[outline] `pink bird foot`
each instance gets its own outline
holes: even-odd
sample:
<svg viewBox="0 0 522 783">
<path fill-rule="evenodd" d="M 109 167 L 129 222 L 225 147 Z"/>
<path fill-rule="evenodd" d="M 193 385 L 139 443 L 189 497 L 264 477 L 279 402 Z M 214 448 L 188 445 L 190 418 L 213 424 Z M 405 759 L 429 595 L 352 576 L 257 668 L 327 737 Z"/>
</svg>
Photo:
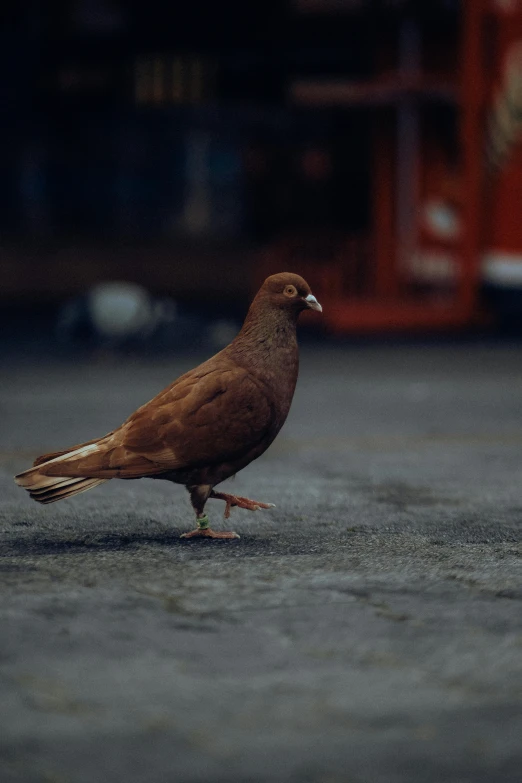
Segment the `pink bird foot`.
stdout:
<svg viewBox="0 0 522 783">
<path fill-rule="evenodd" d="M 214 539 L 239 539 L 240 537 L 238 534 L 232 531 L 215 531 L 210 528 L 202 529 L 198 528 L 194 530 L 183 534 L 180 537 L 185 539 L 201 537 L 206 537 Z"/>
<path fill-rule="evenodd" d="M 205 515 L 197 518 L 198 527 L 194 530 L 183 534 L 179 537 L 186 539 L 200 537 L 216 539 L 239 539 L 240 537 L 238 534 L 232 531 L 214 531 L 209 525 L 208 517 Z"/>
<path fill-rule="evenodd" d="M 237 507 L 255 511 L 261 509 L 275 508 L 275 504 L 251 500 L 247 498 L 230 494 L 212 491 L 209 496 L 211 498 L 224 500 L 226 504 L 224 515 L 225 518 L 229 518 L 231 507 Z"/>
</svg>

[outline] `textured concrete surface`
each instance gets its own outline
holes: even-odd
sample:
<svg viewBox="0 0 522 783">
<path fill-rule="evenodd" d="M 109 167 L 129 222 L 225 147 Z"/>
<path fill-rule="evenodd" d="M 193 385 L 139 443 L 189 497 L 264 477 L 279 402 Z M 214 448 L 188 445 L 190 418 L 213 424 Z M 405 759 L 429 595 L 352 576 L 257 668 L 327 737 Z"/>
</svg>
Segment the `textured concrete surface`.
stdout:
<svg viewBox="0 0 522 783">
<path fill-rule="evenodd" d="M 162 781 L 353 783 L 519 782 L 522 757 L 522 479 L 522 348 L 515 346 L 337 347 L 303 351 L 300 383 L 289 421 L 270 452 L 228 484 L 233 491 L 278 504 L 271 512 L 233 511 L 232 523 L 242 537 L 238 542 L 180 541 L 179 534 L 193 523 L 185 490 L 161 481 L 114 482 L 62 503 L 40 508 L 10 478 L 38 453 L 105 433 L 187 367 L 191 362 L 79 364 L 75 366 L 19 363 L 1 366 L 0 545 L 0 780 L 4 783 L 72 783 Z M 212 500 L 207 506 L 217 527 L 224 504 Z"/>
</svg>

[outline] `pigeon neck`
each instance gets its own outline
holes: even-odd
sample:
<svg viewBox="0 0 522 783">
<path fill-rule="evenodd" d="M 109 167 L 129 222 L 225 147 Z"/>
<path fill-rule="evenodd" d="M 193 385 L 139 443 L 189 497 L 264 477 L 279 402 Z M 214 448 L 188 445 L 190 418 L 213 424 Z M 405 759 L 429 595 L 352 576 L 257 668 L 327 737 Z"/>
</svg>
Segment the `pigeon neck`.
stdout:
<svg viewBox="0 0 522 783">
<path fill-rule="evenodd" d="M 287 345 L 295 340 L 296 331 L 297 313 L 291 310 L 273 306 L 260 300 L 252 305 L 247 315 L 241 331 L 236 339 L 273 347 Z"/>
<path fill-rule="evenodd" d="M 290 376 L 297 374 L 298 358 L 298 349 L 296 335 L 297 312 L 277 307 L 259 300 L 251 306 L 241 330 L 236 338 L 229 347 L 233 355 L 252 371 L 258 371 L 265 379 L 269 380 L 286 373 Z"/>
</svg>

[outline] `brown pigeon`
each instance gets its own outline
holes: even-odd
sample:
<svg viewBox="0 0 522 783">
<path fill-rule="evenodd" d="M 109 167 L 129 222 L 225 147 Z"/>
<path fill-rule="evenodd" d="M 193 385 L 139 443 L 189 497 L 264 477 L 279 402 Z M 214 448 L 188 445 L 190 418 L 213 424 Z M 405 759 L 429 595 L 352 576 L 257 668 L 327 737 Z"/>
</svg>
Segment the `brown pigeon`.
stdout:
<svg viewBox="0 0 522 783">
<path fill-rule="evenodd" d="M 254 510 L 274 505 L 213 490 L 216 485 L 235 474 L 265 452 L 278 434 L 288 415 L 298 375 L 298 347 L 296 337 L 296 325 L 299 314 L 305 309 L 322 310 L 305 280 L 296 274 L 280 273 L 267 278 L 252 302 L 241 331 L 229 345 L 210 359 L 182 376 L 131 415 L 119 428 L 104 436 L 60 452 L 50 453 L 37 458 L 33 467 L 16 476 L 15 481 L 28 491 L 33 499 L 45 505 L 88 490 L 112 478 L 135 479 L 146 477 L 167 480 L 187 486 L 196 516 L 198 528 L 182 537 L 238 538 L 235 532 L 216 532 L 211 529 L 203 508 L 210 497 L 226 501 L 225 518 L 229 518 L 231 506 Z"/>
</svg>

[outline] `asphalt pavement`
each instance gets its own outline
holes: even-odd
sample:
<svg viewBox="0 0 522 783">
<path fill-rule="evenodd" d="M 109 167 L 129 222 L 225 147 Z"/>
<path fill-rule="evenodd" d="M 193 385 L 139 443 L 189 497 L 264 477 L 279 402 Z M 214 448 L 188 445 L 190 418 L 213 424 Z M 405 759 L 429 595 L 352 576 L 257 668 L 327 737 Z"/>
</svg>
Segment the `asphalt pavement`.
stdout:
<svg viewBox="0 0 522 783">
<path fill-rule="evenodd" d="M 0 776 L 1 783 L 263 783 L 511 783 L 522 779 L 522 345 L 449 343 L 441 345 L 310 345 L 302 351 L 300 381 L 289 420 L 269 452 L 222 488 L 277 505 L 270 512 L 234 510 L 230 521 L 240 541 L 180 540 L 179 535 L 194 525 L 185 489 L 160 481 L 115 481 L 48 508 L 34 503 L 11 479 L 38 454 L 102 435 L 198 360 L 110 358 L 75 362 L 12 359 L 0 365 Z M 212 525 L 222 526 L 223 502 L 208 501 Z"/>
</svg>

